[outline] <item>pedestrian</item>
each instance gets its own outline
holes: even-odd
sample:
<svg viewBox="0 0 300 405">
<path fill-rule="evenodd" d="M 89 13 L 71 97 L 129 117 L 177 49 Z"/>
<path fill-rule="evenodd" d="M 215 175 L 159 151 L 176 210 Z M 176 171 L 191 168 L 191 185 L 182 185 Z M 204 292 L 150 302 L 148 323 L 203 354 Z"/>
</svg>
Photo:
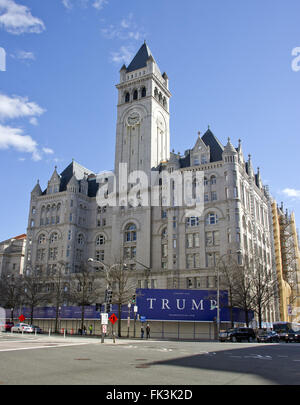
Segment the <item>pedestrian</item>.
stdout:
<svg viewBox="0 0 300 405">
<path fill-rule="evenodd" d="M 86 335 L 87 330 L 85 324 L 83 327 L 83 334 Z"/>
<path fill-rule="evenodd" d="M 149 323 L 147 323 L 146 330 L 146 337 L 147 339 L 150 338 L 150 327 Z"/>
<path fill-rule="evenodd" d="M 144 334 L 144 328 L 142 324 L 141 329 L 141 337 L 143 340 Z"/>
<path fill-rule="evenodd" d="M 93 326 L 91 324 L 89 327 L 90 335 L 92 335 Z"/>
</svg>

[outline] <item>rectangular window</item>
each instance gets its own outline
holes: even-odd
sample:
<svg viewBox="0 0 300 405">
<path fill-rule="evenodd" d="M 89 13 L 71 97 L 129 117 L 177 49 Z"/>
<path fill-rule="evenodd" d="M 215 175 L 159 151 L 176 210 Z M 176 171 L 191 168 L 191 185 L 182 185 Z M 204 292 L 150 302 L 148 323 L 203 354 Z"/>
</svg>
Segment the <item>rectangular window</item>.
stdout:
<svg viewBox="0 0 300 405">
<path fill-rule="evenodd" d="M 211 201 L 216 201 L 217 199 L 217 195 L 216 191 L 212 191 L 214 192 L 211 192 Z"/>
</svg>

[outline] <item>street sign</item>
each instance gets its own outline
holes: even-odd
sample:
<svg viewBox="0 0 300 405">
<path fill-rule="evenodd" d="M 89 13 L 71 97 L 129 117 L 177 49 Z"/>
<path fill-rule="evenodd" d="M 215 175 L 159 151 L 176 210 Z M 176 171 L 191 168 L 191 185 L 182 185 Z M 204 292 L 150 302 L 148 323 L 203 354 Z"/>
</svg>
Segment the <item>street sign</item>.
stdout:
<svg viewBox="0 0 300 405">
<path fill-rule="evenodd" d="M 108 314 L 106 313 L 101 313 L 101 324 L 103 325 L 107 325 L 108 323 Z"/>
<path fill-rule="evenodd" d="M 118 319 L 115 314 L 112 314 L 109 318 L 110 321 L 113 325 Z"/>
<path fill-rule="evenodd" d="M 138 312 L 138 308 L 135 304 L 134 308 L 134 312 Z"/>
<path fill-rule="evenodd" d="M 24 315 L 20 315 L 19 318 L 20 322 L 24 322 L 25 318 L 26 319 Z"/>
<path fill-rule="evenodd" d="M 104 324 L 102 326 L 102 333 L 105 333 L 103 334 L 107 333 L 107 326 L 108 325 Z"/>
<path fill-rule="evenodd" d="M 147 319 L 146 316 L 140 316 L 140 321 L 142 322 L 146 322 Z"/>
</svg>

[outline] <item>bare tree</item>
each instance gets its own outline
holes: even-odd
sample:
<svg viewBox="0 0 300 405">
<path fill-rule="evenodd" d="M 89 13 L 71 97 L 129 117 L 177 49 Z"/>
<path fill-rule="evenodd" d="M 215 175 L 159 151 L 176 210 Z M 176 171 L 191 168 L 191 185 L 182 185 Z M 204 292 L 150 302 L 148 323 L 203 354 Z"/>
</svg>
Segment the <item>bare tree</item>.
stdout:
<svg viewBox="0 0 300 405">
<path fill-rule="evenodd" d="M 13 322 L 14 316 L 14 312 L 17 307 L 21 304 L 22 300 L 22 279 L 21 275 L 12 273 L 6 270 L 1 273 L 0 284 L 0 295 L 1 305 L 6 308 L 11 308 L 11 319 Z"/>
<path fill-rule="evenodd" d="M 237 256 L 233 254 L 229 253 L 220 257 L 220 258 L 217 264 L 220 279 L 220 283 L 221 287 L 227 290 L 228 294 L 228 307 L 230 315 L 231 327 L 235 326 L 234 325 L 233 306 L 234 308 L 234 294 L 236 286 L 236 274 L 238 271 L 239 266 L 237 260 Z"/>
<path fill-rule="evenodd" d="M 43 291 L 43 287 L 45 279 L 38 270 L 29 270 L 23 275 L 22 282 L 22 287 L 23 303 L 28 305 L 30 310 L 30 323 L 33 324 L 34 310 L 37 306 L 47 302 L 50 297 L 50 293 Z"/>
<path fill-rule="evenodd" d="M 112 265 L 107 267 L 105 274 L 107 285 L 112 289 L 113 293 L 112 299 L 112 303 L 118 305 L 118 336 L 121 337 L 121 315 L 122 305 L 126 305 L 131 301 L 132 297 L 136 292 L 137 284 L 135 277 L 133 277 L 133 273 L 128 266 L 123 260 L 119 260 Z"/>
<path fill-rule="evenodd" d="M 71 302 L 80 306 L 81 308 L 81 330 L 83 329 L 85 317 L 85 306 L 89 306 L 96 303 L 99 297 L 101 287 L 101 283 L 99 274 L 96 269 L 86 263 L 82 262 L 79 267 L 79 271 L 73 274 L 70 280 L 69 293 L 69 298 Z"/>
<path fill-rule="evenodd" d="M 252 287 L 252 300 L 251 305 L 258 317 L 259 328 L 262 328 L 263 315 L 265 311 L 275 297 L 276 295 L 276 288 L 277 284 L 272 275 L 271 270 L 268 270 L 267 267 L 259 257 L 257 257 L 252 259 L 248 268 L 248 276 L 251 281 Z"/>
<path fill-rule="evenodd" d="M 58 333 L 58 328 L 60 312 L 61 307 L 65 301 L 69 299 L 69 278 L 67 278 L 66 273 L 67 263 L 60 261 L 56 267 L 56 269 L 50 274 L 48 276 L 47 295 L 48 293 L 49 300 L 55 307 L 55 332 Z"/>
</svg>

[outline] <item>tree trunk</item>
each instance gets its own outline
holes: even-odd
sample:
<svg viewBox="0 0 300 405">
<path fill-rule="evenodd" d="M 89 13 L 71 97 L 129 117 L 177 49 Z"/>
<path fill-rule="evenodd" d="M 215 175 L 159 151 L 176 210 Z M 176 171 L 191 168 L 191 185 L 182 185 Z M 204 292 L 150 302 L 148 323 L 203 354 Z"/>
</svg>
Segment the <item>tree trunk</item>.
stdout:
<svg viewBox="0 0 300 405">
<path fill-rule="evenodd" d="M 84 305 L 82 305 L 81 310 L 81 330 L 83 331 L 84 322 L 85 316 L 84 317 L 85 313 L 85 309 Z"/>
<path fill-rule="evenodd" d="M 33 318 L 34 306 L 32 303 L 31 308 L 30 323 L 33 324 Z"/>
<path fill-rule="evenodd" d="M 55 326 L 55 333 L 58 333 L 58 324 L 59 310 L 59 306 L 56 306 L 56 311 Z"/>
<path fill-rule="evenodd" d="M 119 302 L 118 307 L 118 337 L 121 337 L 121 305 Z"/>
</svg>

